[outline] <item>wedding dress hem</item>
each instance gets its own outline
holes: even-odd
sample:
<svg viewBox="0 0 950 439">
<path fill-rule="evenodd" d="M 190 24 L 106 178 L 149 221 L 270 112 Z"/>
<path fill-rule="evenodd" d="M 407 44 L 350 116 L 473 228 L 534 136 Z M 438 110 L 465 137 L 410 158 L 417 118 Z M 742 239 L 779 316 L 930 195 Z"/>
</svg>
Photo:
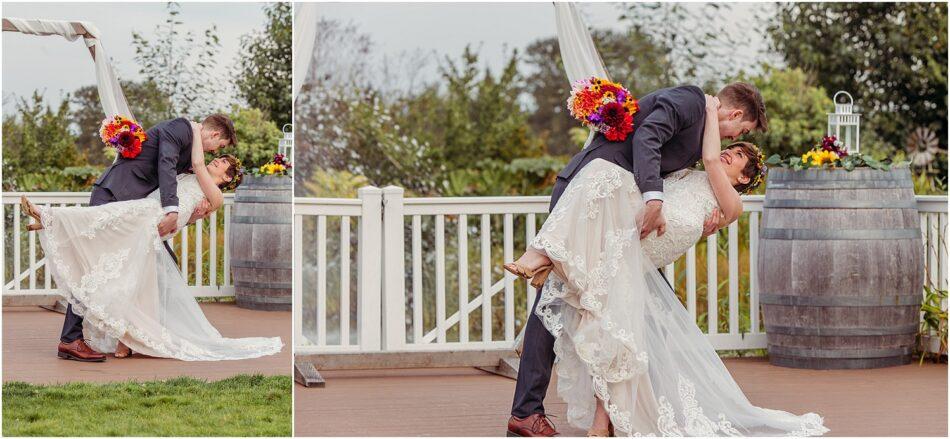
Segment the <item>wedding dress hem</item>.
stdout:
<svg viewBox="0 0 950 439">
<path fill-rule="evenodd" d="M 632 436 L 815 436 L 828 432 L 821 417 L 813 412 L 798 416 L 786 412 L 755 407 L 745 397 L 706 338 L 655 268 L 657 264 L 685 252 L 687 226 L 701 232 L 705 200 L 691 200 L 693 209 L 681 209 L 679 221 L 669 221 L 667 241 L 640 241 L 636 218 L 642 201 L 632 175 L 612 163 L 596 159 L 578 172 L 530 245 L 549 257 L 556 267 L 542 289 L 535 313 L 554 338 L 558 380 L 557 391 L 568 406 L 567 421 L 576 428 L 589 429 L 592 423 L 597 399 L 602 400 L 616 430 Z M 669 204 L 683 204 L 680 198 L 704 192 L 696 175 L 681 174 L 683 183 L 669 184 Z"/>
<path fill-rule="evenodd" d="M 130 248 L 122 248 L 101 254 L 96 262 L 84 272 L 77 282 L 71 282 L 67 279 L 75 279 L 60 253 L 61 242 L 56 233 L 54 207 L 38 206 L 41 222 L 44 228 L 38 233 L 49 263 L 47 267 L 56 281 L 60 292 L 76 314 L 84 317 L 84 323 L 90 324 L 105 337 L 90 337 L 86 335 L 87 342 L 100 352 L 113 352 L 117 341 L 121 340 L 136 351 L 149 355 L 189 361 L 211 361 L 249 359 L 279 353 L 284 346 L 279 337 L 268 338 L 256 337 L 241 339 L 221 339 L 229 342 L 243 340 L 245 345 L 233 347 L 229 352 L 215 352 L 197 345 L 183 337 L 174 337 L 163 327 L 157 337 L 140 328 L 137 324 L 125 318 L 112 316 L 105 310 L 107 303 L 98 302 L 93 294 L 110 282 L 115 283 L 129 263 Z M 78 235 L 88 239 L 95 237 L 97 231 L 114 227 L 131 212 L 142 212 L 161 207 L 155 200 L 141 199 L 130 202 L 127 210 L 118 210 L 101 215 Z M 149 242 L 162 270 L 166 269 L 168 264 L 175 266 L 156 233 L 160 215 L 141 226 L 147 233 L 142 239 Z M 181 276 L 176 267 L 171 275 Z M 212 327 L 208 332 L 221 337 Z"/>
</svg>

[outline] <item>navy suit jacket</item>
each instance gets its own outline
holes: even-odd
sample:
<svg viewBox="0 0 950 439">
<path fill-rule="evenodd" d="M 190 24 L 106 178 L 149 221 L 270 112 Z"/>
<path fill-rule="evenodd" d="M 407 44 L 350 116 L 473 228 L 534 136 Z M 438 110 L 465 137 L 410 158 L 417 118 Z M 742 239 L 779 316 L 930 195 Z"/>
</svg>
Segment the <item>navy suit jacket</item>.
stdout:
<svg viewBox="0 0 950 439">
<path fill-rule="evenodd" d="M 130 159 L 119 157 L 95 182 L 92 205 L 102 204 L 102 201 L 121 201 L 144 198 L 158 187 L 160 191 L 162 207 L 178 205 L 177 188 L 177 175 L 190 169 L 193 132 L 189 121 L 182 117 L 158 123 L 146 131 L 147 140 L 142 144 L 142 149 L 139 155 Z M 103 189 L 109 194 L 102 194 Z"/>
<path fill-rule="evenodd" d="M 633 132 L 622 141 L 613 142 L 598 133 L 588 147 L 576 154 L 558 175 L 552 195 L 550 207 L 552 209 L 569 182 L 584 165 L 598 157 L 614 163 L 633 173 L 639 189 L 643 192 L 663 190 L 663 175 L 693 166 L 702 156 L 702 142 L 705 125 L 705 93 L 697 86 L 681 86 L 658 90 L 639 99 L 639 109 L 633 119 Z"/>
</svg>

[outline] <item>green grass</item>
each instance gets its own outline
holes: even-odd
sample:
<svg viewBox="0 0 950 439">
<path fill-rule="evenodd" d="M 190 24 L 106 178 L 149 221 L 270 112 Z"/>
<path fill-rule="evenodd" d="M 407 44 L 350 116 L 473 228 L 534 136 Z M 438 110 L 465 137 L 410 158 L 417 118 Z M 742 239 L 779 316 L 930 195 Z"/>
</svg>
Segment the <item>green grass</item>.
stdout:
<svg viewBox="0 0 950 439">
<path fill-rule="evenodd" d="M 212 382 L 185 377 L 159 381 L 96 384 L 92 383 L 73 383 L 58 385 L 35 385 L 22 382 L 3 383 L 3 436 L 290 436 L 292 431 L 292 379 L 287 376 L 238 375 L 224 380 Z"/>
</svg>

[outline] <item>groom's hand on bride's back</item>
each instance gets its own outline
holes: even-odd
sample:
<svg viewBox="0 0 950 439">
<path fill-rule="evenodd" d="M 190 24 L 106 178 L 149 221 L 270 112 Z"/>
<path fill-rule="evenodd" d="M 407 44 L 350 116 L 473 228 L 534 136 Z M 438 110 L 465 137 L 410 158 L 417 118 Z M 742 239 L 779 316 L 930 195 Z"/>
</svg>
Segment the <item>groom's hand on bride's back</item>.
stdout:
<svg viewBox="0 0 950 439">
<path fill-rule="evenodd" d="M 656 231 L 658 237 L 664 235 L 666 228 L 666 221 L 662 213 L 662 200 L 653 199 L 646 202 L 642 224 L 641 223 L 640 239 L 644 239 L 651 233 Z"/>
<path fill-rule="evenodd" d="M 168 212 L 158 224 L 158 231 L 160 236 L 163 237 L 170 234 L 175 232 L 177 228 L 178 214 L 177 212 Z"/>
</svg>

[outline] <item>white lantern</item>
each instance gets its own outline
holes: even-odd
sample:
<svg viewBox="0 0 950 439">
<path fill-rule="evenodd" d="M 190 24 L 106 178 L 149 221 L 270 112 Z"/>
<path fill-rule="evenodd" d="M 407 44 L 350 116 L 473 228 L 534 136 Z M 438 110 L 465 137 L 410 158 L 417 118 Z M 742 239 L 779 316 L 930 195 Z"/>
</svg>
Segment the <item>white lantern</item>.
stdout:
<svg viewBox="0 0 950 439">
<path fill-rule="evenodd" d="M 859 152 L 860 142 L 860 121 L 861 115 L 853 112 L 854 101 L 851 95 L 844 91 L 839 91 L 833 97 L 835 108 L 835 113 L 828 113 L 828 119 L 827 136 L 834 136 L 841 142 L 848 153 L 855 153 Z M 848 101 L 844 103 L 838 103 L 838 97 L 843 94 Z"/>
<path fill-rule="evenodd" d="M 288 160 L 292 160 L 293 144 L 293 129 L 292 124 L 285 124 L 282 128 L 283 135 L 278 144 L 278 153 L 283 154 Z"/>
</svg>

